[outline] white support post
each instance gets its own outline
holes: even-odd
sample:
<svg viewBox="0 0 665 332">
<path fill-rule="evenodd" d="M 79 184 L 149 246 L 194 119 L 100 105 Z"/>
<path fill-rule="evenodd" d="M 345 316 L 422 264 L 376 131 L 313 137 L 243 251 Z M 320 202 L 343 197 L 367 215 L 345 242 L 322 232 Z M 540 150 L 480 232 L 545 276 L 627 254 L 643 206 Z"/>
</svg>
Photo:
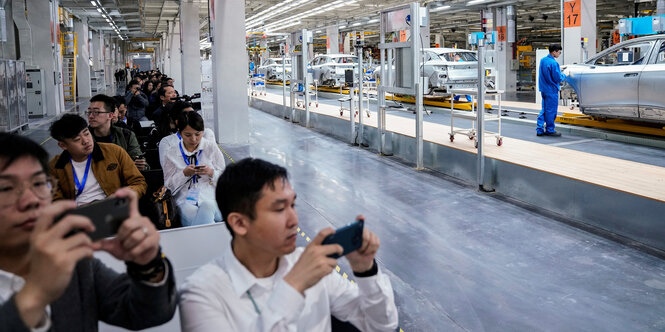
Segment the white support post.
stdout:
<svg viewBox="0 0 665 332">
<path fill-rule="evenodd" d="M 74 30 L 77 36 L 77 46 L 78 56 L 76 62 L 76 89 L 77 97 L 92 97 L 90 67 L 89 40 L 88 35 L 89 31 L 87 23 L 74 19 Z"/>
<path fill-rule="evenodd" d="M 247 90 L 246 86 L 248 57 L 246 52 L 245 35 L 245 0 L 209 0 L 210 24 L 213 30 L 212 50 L 213 78 L 214 131 L 218 140 L 226 144 L 247 144 L 249 140 L 249 124 Z"/>
<path fill-rule="evenodd" d="M 190 95 L 201 92 L 201 59 L 200 55 L 199 20 L 199 3 L 188 1 L 181 1 L 180 6 L 180 18 L 182 34 L 180 36 L 180 40 L 182 53 L 181 62 L 182 94 Z"/>
</svg>

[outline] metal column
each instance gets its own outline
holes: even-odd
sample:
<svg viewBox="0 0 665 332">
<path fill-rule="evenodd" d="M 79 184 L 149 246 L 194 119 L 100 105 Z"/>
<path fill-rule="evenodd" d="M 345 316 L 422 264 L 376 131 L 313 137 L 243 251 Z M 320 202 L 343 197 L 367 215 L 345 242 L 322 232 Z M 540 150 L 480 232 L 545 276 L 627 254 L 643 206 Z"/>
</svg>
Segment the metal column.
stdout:
<svg viewBox="0 0 665 332">
<path fill-rule="evenodd" d="M 480 190 L 484 190 L 484 157 L 483 153 L 484 135 L 483 121 L 484 113 L 485 75 L 484 71 L 485 43 L 484 36 L 483 39 L 478 38 L 478 51 L 477 49 L 478 57 L 478 89 L 476 113 L 477 114 L 476 125 L 477 130 L 476 134 L 477 144 L 477 182 Z"/>
<path fill-rule="evenodd" d="M 309 100 L 309 82 L 308 77 L 309 75 L 307 66 L 308 62 L 308 56 L 309 40 L 308 31 L 304 28 L 301 33 L 302 39 L 302 46 L 301 50 L 302 62 L 303 91 L 304 96 L 303 97 L 306 117 L 305 120 L 305 127 L 309 128 L 310 119 Z"/>
<path fill-rule="evenodd" d="M 364 76 L 362 63 L 363 61 L 363 50 L 362 46 L 356 46 L 356 48 L 358 59 L 358 113 L 359 121 L 358 136 L 358 140 L 357 144 L 362 146 L 363 142 L 364 127 L 363 120 L 363 103 L 364 99 L 363 92 L 363 80 Z M 360 33 L 363 34 L 362 30 Z"/>
<path fill-rule="evenodd" d="M 420 24 L 421 10 L 419 3 L 416 2 L 411 4 L 412 21 L 411 26 L 411 36 L 414 45 L 414 49 L 412 62 L 415 91 L 416 131 L 416 150 L 417 156 L 416 169 L 420 170 L 424 168 L 423 157 L 423 102 L 422 79 L 420 73 L 421 51 L 422 47 L 420 38 L 421 30 Z"/>
</svg>

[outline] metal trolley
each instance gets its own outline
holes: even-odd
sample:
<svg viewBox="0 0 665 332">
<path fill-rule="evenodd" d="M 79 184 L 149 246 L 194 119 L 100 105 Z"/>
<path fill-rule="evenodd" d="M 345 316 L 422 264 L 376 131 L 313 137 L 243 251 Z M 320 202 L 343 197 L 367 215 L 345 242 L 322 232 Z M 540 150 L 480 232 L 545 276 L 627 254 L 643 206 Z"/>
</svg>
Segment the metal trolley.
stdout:
<svg viewBox="0 0 665 332">
<path fill-rule="evenodd" d="M 449 138 L 451 142 L 453 142 L 456 134 L 466 135 L 470 139 L 474 140 L 474 145 L 477 149 L 478 145 L 476 123 L 478 112 L 484 110 L 484 105 L 475 105 L 478 99 L 478 93 L 476 89 L 450 89 L 451 96 L 450 105 L 451 117 Z M 486 121 L 498 121 L 498 128 L 497 133 L 484 130 L 484 135 L 489 136 L 495 136 L 497 146 L 502 146 L 501 125 L 501 114 L 502 110 L 501 103 L 501 96 L 504 91 L 500 90 L 493 91 L 486 91 L 484 96 L 493 96 L 498 102 L 498 112 L 496 115 L 492 114 L 483 115 L 483 123 Z M 468 95 L 473 96 L 472 101 L 472 110 L 470 111 L 454 110 L 454 97 L 457 95 Z M 472 128 L 468 129 L 461 129 L 455 130 L 454 125 L 454 118 L 472 120 Z"/>
<path fill-rule="evenodd" d="M 263 74 L 253 74 L 250 80 L 251 95 L 255 96 L 260 95 L 266 95 L 266 89 L 265 82 L 266 84 L 265 75 Z"/>
</svg>

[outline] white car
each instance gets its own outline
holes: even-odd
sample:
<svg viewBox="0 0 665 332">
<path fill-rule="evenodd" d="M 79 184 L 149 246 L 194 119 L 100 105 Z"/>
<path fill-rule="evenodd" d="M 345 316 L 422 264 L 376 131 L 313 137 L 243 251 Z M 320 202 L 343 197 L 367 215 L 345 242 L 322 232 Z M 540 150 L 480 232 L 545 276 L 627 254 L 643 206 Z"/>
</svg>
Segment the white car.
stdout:
<svg viewBox="0 0 665 332">
<path fill-rule="evenodd" d="M 319 85 L 326 85 L 338 87 L 345 83 L 345 71 L 351 69 L 356 75 L 358 68 L 358 60 L 357 56 L 342 54 L 326 54 L 316 56 L 310 63 L 309 67 L 312 73 L 313 79 L 317 81 Z"/>
<path fill-rule="evenodd" d="M 424 65 L 421 69 L 424 76 L 428 78 L 428 89 L 430 94 L 436 91 L 447 93 L 451 89 L 471 88 L 476 87 L 478 81 L 477 60 L 476 52 L 471 50 L 448 48 L 425 48 L 423 52 Z M 373 78 L 380 79 L 380 65 L 374 68 Z M 394 76 L 395 67 L 393 62 L 392 69 Z"/>
<path fill-rule="evenodd" d="M 282 62 L 282 58 L 270 58 L 265 60 L 257 70 L 259 74 L 264 74 L 266 79 L 267 80 L 271 80 L 284 81 L 283 69 Z M 284 66 L 286 70 L 286 81 L 289 81 L 291 78 L 291 59 L 286 59 Z"/>
</svg>

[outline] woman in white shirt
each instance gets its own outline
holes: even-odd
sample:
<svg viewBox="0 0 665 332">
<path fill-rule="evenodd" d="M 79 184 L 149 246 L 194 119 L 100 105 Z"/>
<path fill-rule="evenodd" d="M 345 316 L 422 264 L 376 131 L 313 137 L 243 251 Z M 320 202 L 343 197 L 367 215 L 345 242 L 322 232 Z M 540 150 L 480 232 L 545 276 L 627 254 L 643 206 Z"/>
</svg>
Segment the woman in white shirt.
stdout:
<svg viewBox="0 0 665 332">
<path fill-rule="evenodd" d="M 179 142 L 170 146 L 165 156 L 163 166 L 165 186 L 170 189 L 176 199 L 176 204 L 180 212 L 183 226 L 207 224 L 221 221 L 221 215 L 215 199 L 215 189 L 218 178 L 224 170 L 225 164 L 223 155 L 216 143 L 204 137 L 204 123 L 202 117 L 197 112 L 183 112 L 178 122 L 178 134 Z"/>
</svg>

